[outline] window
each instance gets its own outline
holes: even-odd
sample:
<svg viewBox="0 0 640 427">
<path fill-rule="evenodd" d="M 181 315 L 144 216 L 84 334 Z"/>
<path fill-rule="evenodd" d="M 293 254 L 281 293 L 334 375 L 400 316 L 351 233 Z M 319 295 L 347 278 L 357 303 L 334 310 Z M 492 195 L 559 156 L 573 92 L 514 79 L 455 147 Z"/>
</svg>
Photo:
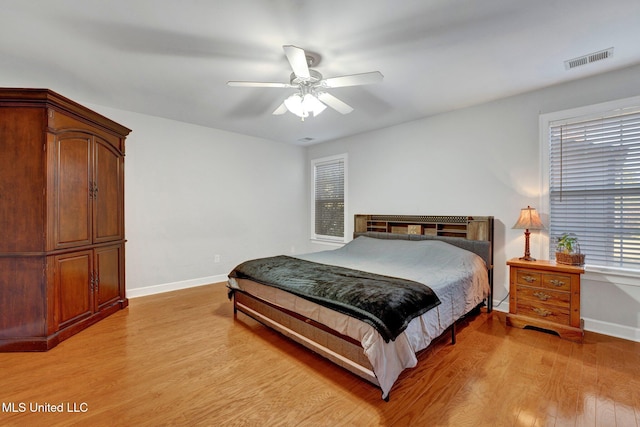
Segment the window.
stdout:
<svg viewBox="0 0 640 427">
<path fill-rule="evenodd" d="M 634 106 L 612 109 L 602 113 L 576 116 L 564 119 L 548 120 L 548 134 L 550 241 L 550 253 L 555 252 L 555 238 L 564 233 L 574 233 L 578 236 L 581 252 L 586 255 L 586 265 L 640 271 L 640 104 L 636 98 Z"/>
<path fill-rule="evenodd" d="M 346 172 L 347 154 L 312 160 L 312 168 L 312 239 L 339 242 L 344 242 L 346 225 L 345 221 L 346 201 Z"/>
</svg>

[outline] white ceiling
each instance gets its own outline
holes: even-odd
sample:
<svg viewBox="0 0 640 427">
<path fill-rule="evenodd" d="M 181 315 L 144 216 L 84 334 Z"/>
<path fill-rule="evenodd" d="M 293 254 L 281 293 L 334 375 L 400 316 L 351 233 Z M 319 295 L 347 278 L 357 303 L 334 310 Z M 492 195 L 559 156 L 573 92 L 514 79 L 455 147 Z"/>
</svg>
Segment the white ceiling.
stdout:
<svg viewBox="0 0 640 427">
<path fill-rule="evenodd" d="M 316 143 L 376 129 L 507 96 L 640 63 L 640 0 L 312 0 L 0 0 L 0 86 L 49 88 L 71 99 L 297 144 L 306 137 Z M 381 84 L 331 89 L 331 93 L 356 109 L 344 116 L 330 109 L 303 122 L 291 113 L 275 117 L 271 113 L 294 89 L 227 87 L 228 80 L 288 82 L 291 69 L 281 48 L 289 43 L 320 54 L 323 61 L 315 68 L 326 77 L 380 70 L 385 77 Z M 563 61 L 611 47 L 615 49 L 612 58 L 566 71 Z"/>
</svg>

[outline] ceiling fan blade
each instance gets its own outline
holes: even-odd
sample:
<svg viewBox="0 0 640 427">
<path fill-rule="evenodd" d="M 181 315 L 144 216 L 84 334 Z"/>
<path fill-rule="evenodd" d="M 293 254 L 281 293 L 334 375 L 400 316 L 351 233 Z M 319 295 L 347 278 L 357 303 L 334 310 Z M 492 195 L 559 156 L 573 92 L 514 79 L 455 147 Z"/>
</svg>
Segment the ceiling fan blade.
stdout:
<svg viewBox="0 0 640 427">
<path fill-rule="evenodd" d="M 332 95 L 328 93 L 324 92 L 317 93 L 317 98 L 321 101 L 342 114 L 347 114 L 353 111 L 353 108 L 339 99 Z"/>
<path fill-rule="evenodd" d="M 279 88 L 287 88 L 298 87 L 292 85 L 288 83 L 270 82 L 259 82 L 237 81 L 228 81 L 227 84 L 228 86 L 237 87 L 256 87 Z"/>
<path fill-rule="evenodd" d="M 305 51 L 301 48 L 291 45 L 284 45 L 283 47 L 286 56 L 296 77 L 305 80 L 310 80 L 310 74 L 307 62 Z"/>
<path fill-rule="evenodd" d="M 284 114 L 288 111 L 286 106 L 283 101 L 283 103 L 275 110 L 274 110 L 272 114 L 275 115 L 280 115 Z"/>
<path fill-rule="evenodd" d="M 349 75 L 342 76 L 324 79 L 322 82 L 323 87 L 331 88 L 362 85 L 377 83 L 383 80 L 383 75 L 378 71 Z"/>
</svg>

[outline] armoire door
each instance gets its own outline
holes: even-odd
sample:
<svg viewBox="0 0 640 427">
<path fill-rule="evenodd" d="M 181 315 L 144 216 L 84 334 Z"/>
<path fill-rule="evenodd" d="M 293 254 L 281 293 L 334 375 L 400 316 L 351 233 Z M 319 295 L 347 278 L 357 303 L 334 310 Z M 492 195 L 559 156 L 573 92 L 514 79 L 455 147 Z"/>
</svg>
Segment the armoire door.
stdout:
<svg viewBox="0 0 640 427">
<path fill-rule="evenodd" d="M 53 193 L 55 198 L 54 219 L 54 247 L 57 249 L 92 244 L 91 206 L 90 191 L 93 184 L 92 179 L 92 135 L 81 133 L 67 133 L 59 135 L 55 140 L 55 148 L 56 152 L 54 170 L 54 177 L 55 187 Z"/>
<path fill-rule="evenodd" d="M 94 243 L 118 240 L 124 239 L 123 226 L 123 198 L 124 186 L 123 179 L 124 173 L 123 168 L 124 160 L 122 156 L 118 154 L 112 146 L 96 136 L 94 152 L 94 172 L 93 205 L 93 239 Z"/>
<path fill-rule="evenodd" d="M 123 283 L 123 266 L 124 258 L 122 250 L 123 244 L 118 245 L 103 247 L 95 249 L 95 271 L 96 283 L 95 288 L 97 289 L 96 296 L 96 304 L 98 312 L 104 307 L 120 300 L 121 290 Z"/>
<path fill-rule="evenodd" d="M 93 268 L 93 250 L 88 250 L 59 255 L 54 257 L 55 279 L 55 287 L 58 299 L 57 322 L 60 329 L 61 329 L 84 318 L 92 315 L 94 311 L 92 281 L 94 279 Z"/>
</svg>

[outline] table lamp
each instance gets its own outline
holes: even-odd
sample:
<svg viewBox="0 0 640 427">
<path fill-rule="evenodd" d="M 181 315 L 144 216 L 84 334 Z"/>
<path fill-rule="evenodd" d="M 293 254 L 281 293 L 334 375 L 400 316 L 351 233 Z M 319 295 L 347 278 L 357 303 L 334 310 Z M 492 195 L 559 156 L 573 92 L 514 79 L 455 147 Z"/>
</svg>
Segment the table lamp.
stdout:
<svg viewBox="0 0 640 427">
<path fill-rule="evenodd" d="M 525 252 L 524 256 L 519 258 L 520 260 L 529 261 L 535 261 L 535 259 L 530 256 L 530 230 L 541 230 L 545 228 L 535 208 L 527 207 L 528 208 L 523 208 L 516 223 L 512 228 L 515 229 L 525 229 Z"/>
</svg>

